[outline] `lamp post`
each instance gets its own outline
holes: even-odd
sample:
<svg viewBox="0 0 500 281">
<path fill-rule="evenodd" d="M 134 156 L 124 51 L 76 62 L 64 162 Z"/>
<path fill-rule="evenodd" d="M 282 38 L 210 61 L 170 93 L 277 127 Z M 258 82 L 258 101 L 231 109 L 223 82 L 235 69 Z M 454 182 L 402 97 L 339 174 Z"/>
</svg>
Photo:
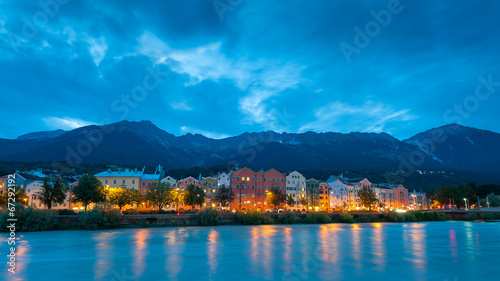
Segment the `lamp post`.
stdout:
<svg viewBox="0 0 500 281">
<path fill-rule="evenodd" d="M 464 198 L 465 204 L 465 210 L 468 210 L 467 199 L 468 198 Z"/>
</svg>

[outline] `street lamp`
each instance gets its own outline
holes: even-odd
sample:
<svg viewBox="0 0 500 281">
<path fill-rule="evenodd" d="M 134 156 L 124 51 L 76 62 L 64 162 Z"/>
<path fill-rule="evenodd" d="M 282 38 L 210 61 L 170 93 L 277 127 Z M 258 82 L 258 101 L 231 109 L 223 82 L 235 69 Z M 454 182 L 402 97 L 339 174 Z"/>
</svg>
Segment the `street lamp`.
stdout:
<svg viewBox="0 0 500 281">
<path fill-rule="evenodd" d="M 464 198 L 465 204 L 465 210 L 468 210 L 467 199 L 468 198 Z"/>
</svg>

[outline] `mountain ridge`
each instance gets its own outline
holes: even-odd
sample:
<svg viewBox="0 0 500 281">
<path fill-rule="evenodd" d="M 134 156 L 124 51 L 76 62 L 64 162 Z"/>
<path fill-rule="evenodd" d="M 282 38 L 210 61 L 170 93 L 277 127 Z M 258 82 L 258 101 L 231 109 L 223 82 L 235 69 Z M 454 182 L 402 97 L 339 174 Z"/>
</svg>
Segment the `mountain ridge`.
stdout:
<svg viewBox="0 0 500 281">
<path fill-rule="evenodd" d="M 161 164 L 168 168 L 188 168 L 196 166 L 205 167 L 230 163 L 257 169 L 274 167 L 282 170 L 305 169 L 375 169 L 394 170 L 400 168 L 402 159 L 418 151 L 423 152 L 426 158 L 413 168 L 474 171 L 497 171 L 500 167 L 500 134 L 489 131 L 454 124 L 450 124 L 428 130 L 402 141 L 384 132 L 378 133 L 353 132 L 347 133 L 330 132 L 280 133 L 269 131 L 247 133 L 220 139 L 214 139 L 198 134 L 173 135 L 159 128 L 150 121 L 122 121 L 104 126 L 92 125 L 68 131 L 56 131 L 42 132 L 37 139 L 37 133 L 23 135 L 28 137 L 13 139 L 0 139 L 0 160 L 13 161 L 66 161 L 70 164 L 71 157 L 76 162 L 136 165 L 152 165 Z M 445 136 L 445 140 L 441 142 L 435 136 Z"/>
</svg>

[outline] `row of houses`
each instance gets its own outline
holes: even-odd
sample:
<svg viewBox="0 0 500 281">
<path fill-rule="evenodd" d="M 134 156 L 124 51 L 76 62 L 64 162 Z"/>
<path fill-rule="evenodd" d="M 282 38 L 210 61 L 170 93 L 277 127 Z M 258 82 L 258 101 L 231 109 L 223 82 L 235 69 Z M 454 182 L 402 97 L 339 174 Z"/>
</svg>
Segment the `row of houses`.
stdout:
<svg viewBox="0 0 500 281">
<path fill-rule="evenodd" d="M 274 187 L 293 198 L 294 204 L 283 206 L 289 209 L 301 211 L 314 209 L 323 211 L 344 210 L 359 210 L 365 207 L 360 202 L 358 193 L 361 188 L 365 187 L 372 188 L 380 203 L 380 208 L 391 209 L 419 209 L 428 208 L 428 201 L 424 192 L 410 192 L 402 185 L 380 184 L 373 184 L 367 179 L 350 179 L 343 176 L 331 176 L 324 182 L 313 179 L 307 179 L 296 170 L 287 174 L 273 169 L 256 171 L 246 168 L 236 169 L 228 173 L 222 172 L 210 177 L 204 177 L 200 175 L 196 178 L 191 176 L 178 180 L 165 174 L 164 168 L 160 165 L 156 167 L 145 167 L 141 169 L 128 169 L 108 170 L 94 175 L 108 188 L 124 188 L 137 190 L 144 195 L 150 187 L 163 183 L 168 183 L 182 195 L 190 184 L 200 187 L 206 193 L 205 207 L 223 208 L 214 199 L 217 189 L 223 186 L 231 187 L 235 195 L 234 200 L 230 205 L 230 209 L 243 211 L 252 210 L 265 211 L 274 207 L 269 205 L 267 198 L 270 189 Z M 28 205 L 38 208 L 44 208 L 37 198 L 37 193 L 42 189 L 44 173 L 15 173 L 16 185 L 26 189 L 29 200 Z M 82 206 L 69 202 L 72 194 L 68 193 L 67 200 L 62 204 L 54 205 L 55 209 L 81 209 Z M 180 203 L 178 207 L 172 204 L 171 209 L 178 209 L 191 208 Z M 71 186 L 77 184 L 76 179 L 69 179 Z M 0 178 L 0 189 L 2 186 L 2 178 Z"/>
</svg>

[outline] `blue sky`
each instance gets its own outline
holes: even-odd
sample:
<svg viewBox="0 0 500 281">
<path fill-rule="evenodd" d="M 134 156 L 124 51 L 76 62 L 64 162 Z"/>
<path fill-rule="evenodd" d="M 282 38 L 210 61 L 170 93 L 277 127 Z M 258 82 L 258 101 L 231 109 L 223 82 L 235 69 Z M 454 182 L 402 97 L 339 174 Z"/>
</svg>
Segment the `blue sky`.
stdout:
<svg viewBox="0 0 500 281">
<path fill-rule="evenodd" d="M 108 1 L 99 4 L 94 1 L 42 0 L 40 5 L 38 1 L 0 1 L 0 138 L 14 138 L 27 132 L 60 129 L 70 129 L 89 124 L 102 124 L 124 120 L 150 120 L 159 127 L 173 134 L 198 133 L 217 138 L 255 131 L 270 130 L 292 132 L 317 131 L 360 132 L 387 132 L 402 140 L 424 130 L 453 122 L 500 132 L 498 108 L 500 104 L 500 3 L 496 1 L 260 1 L 236 0 L 182 1 Z"/>
</svg>

